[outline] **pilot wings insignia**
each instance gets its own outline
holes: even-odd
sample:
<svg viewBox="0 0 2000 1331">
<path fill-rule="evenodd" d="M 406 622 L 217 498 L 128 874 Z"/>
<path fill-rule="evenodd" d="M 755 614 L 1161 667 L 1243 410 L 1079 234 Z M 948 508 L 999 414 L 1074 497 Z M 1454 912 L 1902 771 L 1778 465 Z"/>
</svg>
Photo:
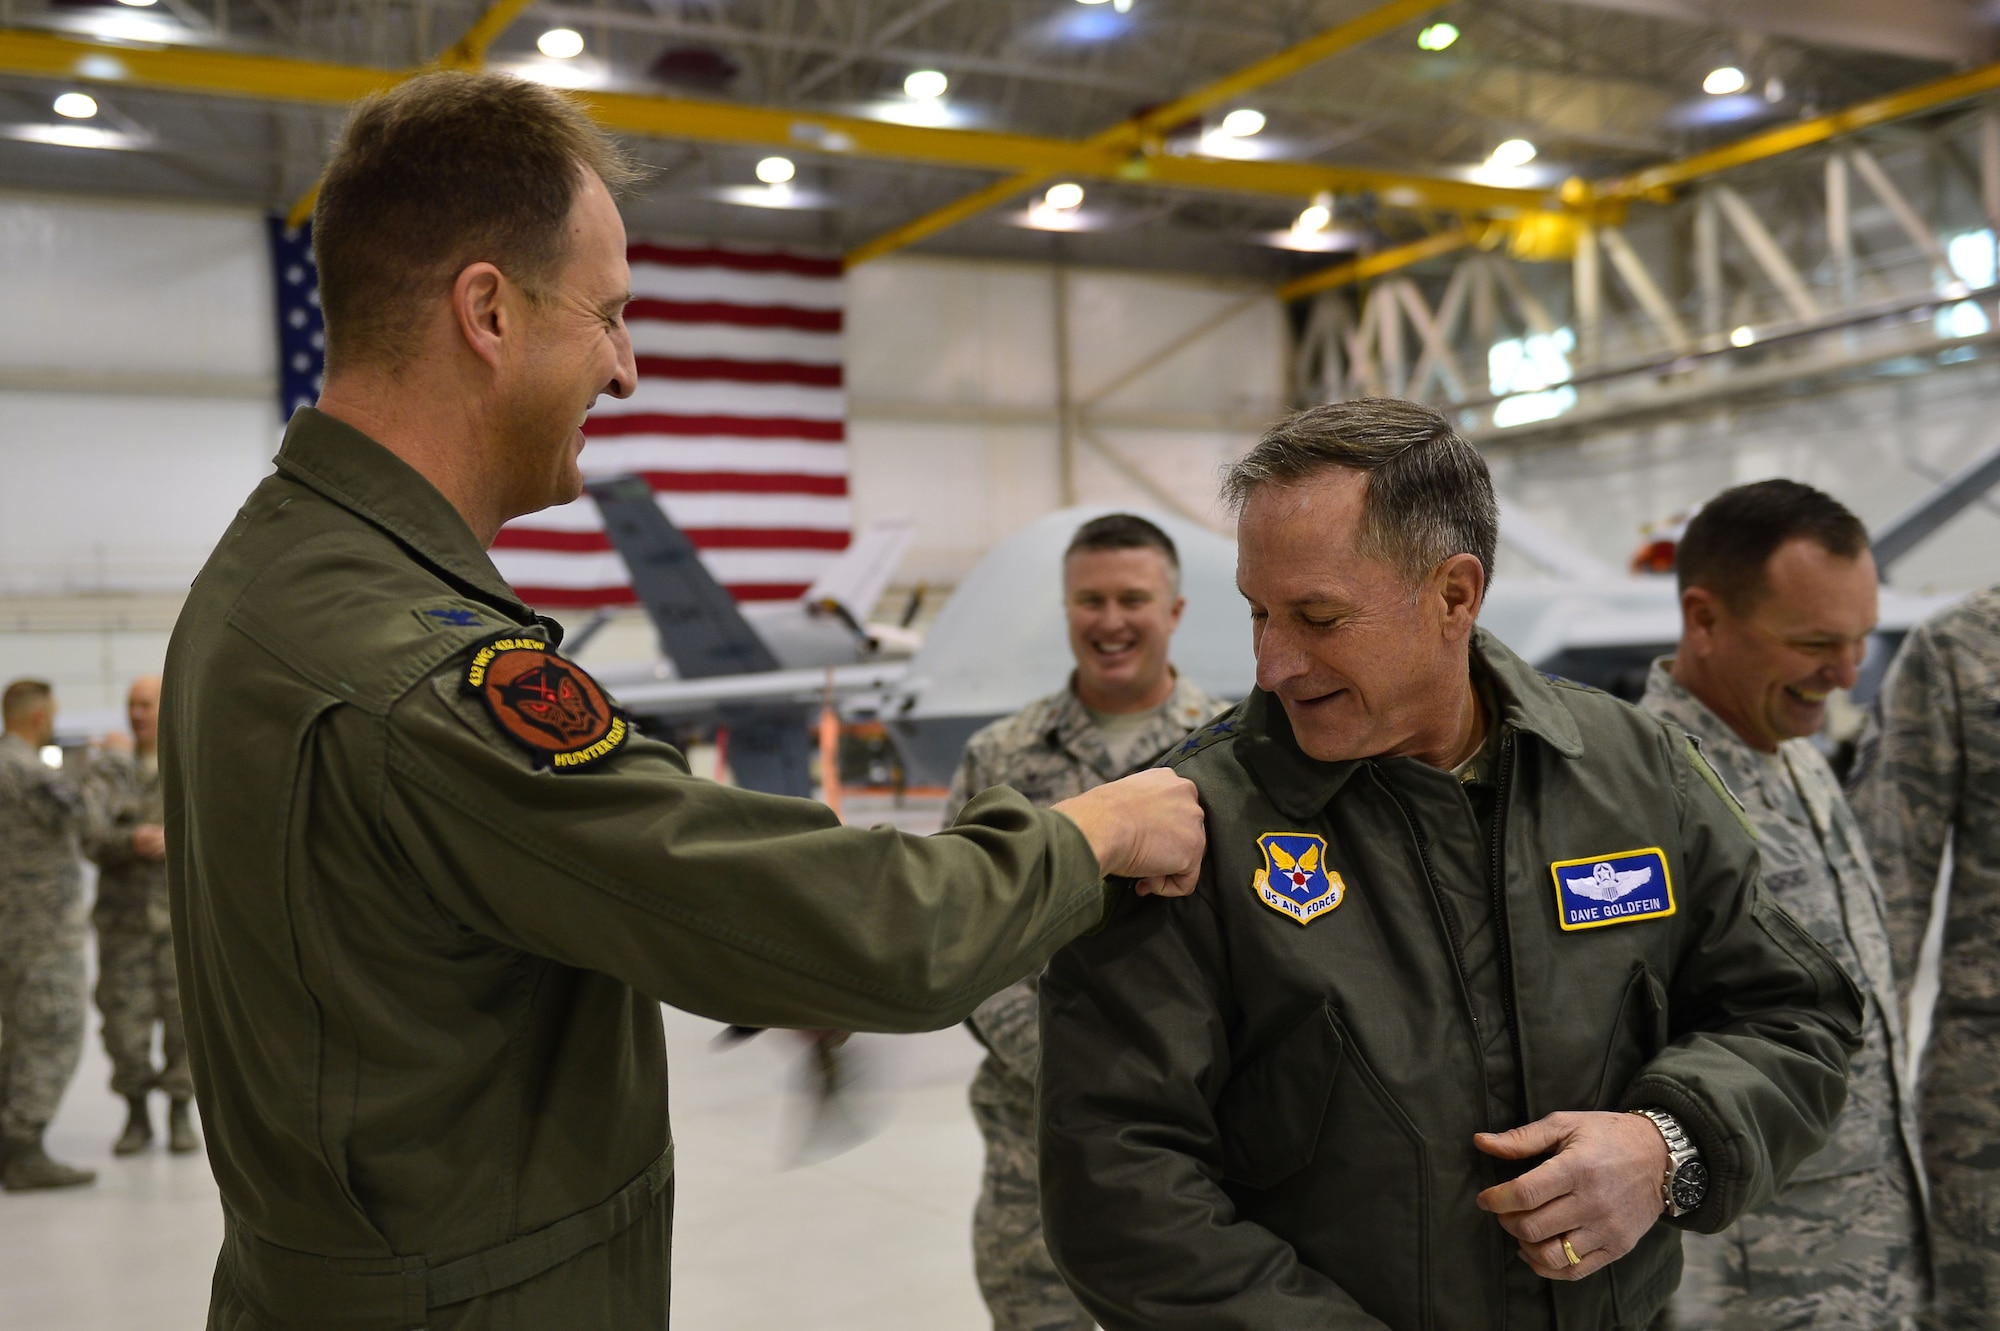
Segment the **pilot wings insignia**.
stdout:
<svg viewBox="0 0 2000 1331">
<path fill-rule="evenodd" d="M 1557 890 L 1560 928 L 1569 931 L 1672 915 L 1675 911 L 1670 874 L 1664 852 L 1657 847 L 1553 863 L 1551 869 Z"/>
<path fill-rule="evenodd" d="M 1271 909 L 1303 926 L 1339 905 L 1345 894 L 1345 885 L 1339 873 L 1325 868 L 1326 847 L 1323 838 L 1313 834 L 1273 832 L 1261 835 L 1258 839 L 1266 867 L 1253 873 L 1252 885 L 1260 900 Z"/>
</svg>

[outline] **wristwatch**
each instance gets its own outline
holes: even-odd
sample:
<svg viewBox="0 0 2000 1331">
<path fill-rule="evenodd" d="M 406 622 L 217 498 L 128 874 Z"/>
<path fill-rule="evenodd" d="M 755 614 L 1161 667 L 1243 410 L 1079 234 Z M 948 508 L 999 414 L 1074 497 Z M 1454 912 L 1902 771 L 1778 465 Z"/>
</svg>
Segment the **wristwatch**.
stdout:
<svg viewBox="0 0 2000 1331">
<path fill-rule="evenodd" d="M 1671 1217 L 1678 1217 L 1697 1210 L 1705 1199 L 1708 1187 L 1708 1174 L 1699 1152 L 1673 1116 L 1665 1111 L 1649 1108 L 1638 1108 L 1628 1112 L 1648 1118 L 1662 1134 L 1669 1156 L 1669 1163 L 1662 1181 L 1662 1200 L 1665 1213 Z"/>
</svg>

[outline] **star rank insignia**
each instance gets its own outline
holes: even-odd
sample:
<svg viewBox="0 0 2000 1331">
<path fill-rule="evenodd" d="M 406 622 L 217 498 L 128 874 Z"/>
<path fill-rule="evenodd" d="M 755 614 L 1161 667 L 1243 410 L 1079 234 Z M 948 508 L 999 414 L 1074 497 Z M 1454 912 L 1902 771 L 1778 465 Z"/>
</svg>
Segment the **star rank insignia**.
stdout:
<svg viewBox="0 0 2000 1331">
<path fill-rule="evenodd" d="M 631 736 L 629 721 L 614 707 L 600 685 L 581 668 L 554 653 L 547 644 L 532 638 L 500 637 L 479 647 L 469 658 L 463 691 L 478 696 L 502 731 L 528 751 L 536 766 L 563 774 L 587 770 L 616 752 Z"/>
<path fill-rule="evenodd" d="M 1252 886 L 1264 905 L 1303 927 L 1337 907 L 1345 897 L 1345 885 L 1340 874 L 1325 867 L 1326 849 L 1324 838 L 1311 834 L 1272 831 L 1257 838 L 1266 866 L 1253 874 Z"/>
</svg>

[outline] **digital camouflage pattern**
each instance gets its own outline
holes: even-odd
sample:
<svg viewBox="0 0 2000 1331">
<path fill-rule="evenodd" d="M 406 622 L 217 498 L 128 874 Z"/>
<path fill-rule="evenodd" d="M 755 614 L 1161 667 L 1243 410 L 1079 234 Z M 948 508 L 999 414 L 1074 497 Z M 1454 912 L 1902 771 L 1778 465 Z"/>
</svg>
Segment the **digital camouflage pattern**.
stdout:
<svg viewBox="0 0 2000 1331">
<path fill-rule="evenodd" d="M 84 953 L 87 938 L 80 840 L 99 833 L 109 813 L 104 783 L 95 773 L 78 774 L 47 768 L 34 747 L 14 735 L 0 735 L 0 948 L 0 1133 L 12 1138 L 34 1135 L 51 1119 L 82 1054 L 87 983 Z"/>
<path fill-rule="evenodd" d="M 1897 968 L 1907 988 L 1928 922 L 1934 890 L 1949 838 L 1952 868 L 1940 966 L 1940 991 L 1921 1084 L 1923 1147 L 1932 1190 L 1940 1324 L 1950 1327 L 2000 1327 L 2000 1061 L 2000 589 L 1994 587 L 1942 612 L 1912 631 L 1888 674 L 1860 742 L 1850 793 L 1881 877 Z"/>
<path fill-rule="evenodd" d="M 1851 1059 L 1847 1102 L 1822 1150 L 1804 1162 L 1778 1197 L 1719 1235 L 1686 1235 L 1684 1280 L 1671 1305 L 1676 1326 L 1690 1331 L 1773 1331 L 1810 1327 L 1874 1331 L 1912 1326 L 1928 1294 L 1927 1250 L 1915 1105 L 1881 895 L 1859 827 L 1827 762 L 1807 739 L 1789 740 L 1770 756 L 1754 749 L 1671 675 L 1664 660 L 1653 664 L 1641 707 L 1694 735 L 1717 772 L 1739 798 L 1755 830 L 1766 889 L 1834 955 L 1867 998 L 1863 1049 Z"/>
<path fill-rule="evenodd" d="M 991 997 L 977 1009 L 967 1025 L 988 1051 L 969 1090 L 972 1109 L 986 1145 L 985 1167 L 974 1215 L 975 1272 L 997 1331 L 1088 1331 L 1095 1323 L 1079 1307 L 1053 1266 L 1042 1237 L 1034 1115 L 1038 1061 L 1038 977 L 1031 976 Z M 969 741 L 947 799 L 946 824 L 975 793 L 996 785 L 1012 787 L 1040 806 L 1054 804 L 1127 774 L 1117 769 L 1092 715 L 1068 687 L 978 731 Z M 1149 731 L 1134 742 L 1133 750 L 1150 761 L 1224 706 L 1182 677 Z"/>
<path fill-rule="evenodd" d="M 94 997 L 103 1019 L 102 1038 L 113 1068 L 111 1091 L 132 1099 L 157 1088 L 177 1100 L 192 1099 L 193 1092 L 174 966 L 165 863 L 142 858 L 133 850 L 132 833 L 143 824 L 163 824 L 164 816 L 157 762 L 122 754 L 111 754 L 98 761 L 115 800 L 108 828 L 85 847 L 99 869 L 97 897 L 91 918 L 98 936 L 98 980 Z M 154 1025 L 162 1027 L 163 1069 L 153 1063 Z"/>
</svg>

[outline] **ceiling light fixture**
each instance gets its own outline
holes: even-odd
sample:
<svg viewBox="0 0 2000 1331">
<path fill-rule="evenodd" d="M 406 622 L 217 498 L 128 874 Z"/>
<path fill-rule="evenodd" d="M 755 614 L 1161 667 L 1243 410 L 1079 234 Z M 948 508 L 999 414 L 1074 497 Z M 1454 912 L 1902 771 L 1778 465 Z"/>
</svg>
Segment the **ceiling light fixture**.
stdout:
<svg viewBox="0 0 2000 1331">
<path fill-rule="evenodd" d="M 571 59 L 581 54 L 585 48 L 584 37 L 574 29 L 564 28 L 554 28 L 544 32 L 537 40 L 537 49 L 547 58 L 563 60 Z"/>
<path fill-rule="evenodd" d="M 1426 27 L 1418 35 L 1417 43 L 1421 49 L 1428 51 L 1440 51 L 1449 47 L 1458 39 L 1460 32 L 1453 24 L 1446 22 L 1439 22 Z"/>
<path fill-rule="evenodd" d="M 1504 169 L 1514 169 L 1525 166 L 1536 158 L 1537 152 L 1535 145 L 1525 139 L 1515 138 L 1501 142 L 1493 151 L 1487 162 L 1489 167 Z"/>
<path fill-rule="evenodd" d="M 1742 348 L 1750 346 L 1757 340 L 1755 331 L 1750 325 L 1741 325 L 1732 330 L 1729 336 L 1730 343 L 1735 347 Z"/>
<path fill-rule="evenodd" d="M 1120 13 L 1130 12 L 1134 0 L 1110 0 L 1114 11 Z M 1106 0 L 1078 0 L 1078 3 L 1086 5 L 1094 5 L 1106 3 Z"/>
<path fill-rule="evenodd" d="M 157 0 L 120 0 L 120 3 L 136 8 L 144 8 L 151 7 L 157 3 Z"/>
<path fill-rule="evenodd" d="M 1084 191 L 1082 186 L 1073 182 L 1062 182 L 1051 186 L 1045 193 L 1043 201 L 1046 206 L 1057 211 L 1070 211 L 1079 208 L 1084 198 Z"/>
<path fill-rule="evenodd" d="M 756 165 L 755 172 L 758 179 L 768 185 L 781 185 L 790 182 L 796 174 L 795 164 L 789 159 L 781 156 L 771 156 L 760 160 Z"/>
<path fill-rule="evenodd" d="M 948 86 L 947 76 L 938 70 L 923 69 L 911 72 L 904 80 L 903 89 L 906 95 L 916 100 L 932 100 L 942 97 Z"/>
<path fill-rule="evenodd" d="M 1717 97 L 1742 92 L 1748 85 L 1748 78 L 1742 70 L 1732 65 L 1724 65 L 1710 71 L 1704 79 L 1702 85 L 1704 92 Z"/>
<path fill-rule="evenodd" d="M 68 92 L 58 96 L 53 102 L 53 110 L 58 114 L 71 119 L 90 119 L 98 113 L 98 104 L 95 99 L 87 94 L 79 92 Z"/>
<path fill-rule="evenodd" d="M 1302 210 L 1293 224 L 1293 230 L 1302 233 L 1316 233 L 1325 231 L 1331 223 L 1332 219 L 1331 209 L 1322 204 L 1314 203 Z"/>
<path fill-rule="evenodd" d="M 1266 116 L 1261 112 L 1251 108 L 1239 108 L 1228 112 L 1218 128 L 1223 135 L 1236 138 L 1246 138 L 1258 134 L 1266 125 Z"/>
</svg>

